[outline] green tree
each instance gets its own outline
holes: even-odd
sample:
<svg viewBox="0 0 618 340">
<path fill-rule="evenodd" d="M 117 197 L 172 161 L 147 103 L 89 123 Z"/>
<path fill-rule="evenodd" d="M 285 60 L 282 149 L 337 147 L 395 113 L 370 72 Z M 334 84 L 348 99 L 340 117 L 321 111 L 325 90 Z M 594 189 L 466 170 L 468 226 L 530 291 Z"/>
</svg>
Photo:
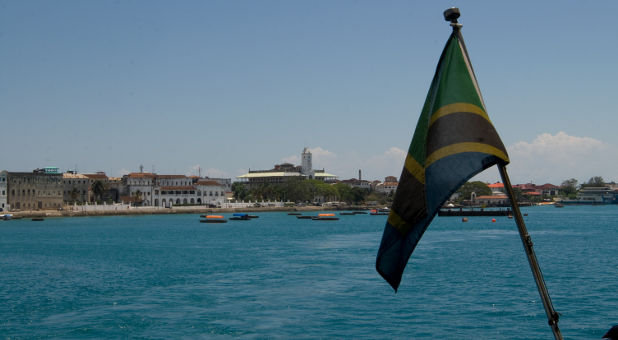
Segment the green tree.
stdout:
<svg viewBox="0 0 618 340">
<path fill-rule="evenodd" d="M 232 185 L 232 191 L 235 199 L 238 200 L 245 200 L 247 197 L 249 193 L 245 184 L 240 182 L 234 182 Z"/>
<path fill-rule="evenodd" d="M 594 176 L 589 179 L 587 183 L 586 183 L 581 186 L 592 187 L 602 187 L 606 185 L 606 184 L 602 177 L 600 176 Z"/>
<path fill-rule="evenodd" d="M 104 190 L 105 192 L 105 187 L 102 181 L 98 180 L 95 180 L 91 186 L 92 191 L 94 195 L 95 200 L 100 201 L 102 197 Z"/>
<path fill-rule="evenodd" d="M 469 200 L 473 191 L 477 196 L 486 195 L 491 195 L 492 191 L 487 185 L 486 183 L 479 181 L 475 181 L 473 182 L 468 182 L 461 186 L 457 191 L 459 195 L 459 200 Z"/>
<path fill-rule="evenodd" d="M 563 181 L 560 187 L 560 192 L 565 196 L 569 197 L 574 196 L 577 192 L 577 186 L 578 182 L 576 179 L 572 178 L 567 180 Z"/>
</svg>

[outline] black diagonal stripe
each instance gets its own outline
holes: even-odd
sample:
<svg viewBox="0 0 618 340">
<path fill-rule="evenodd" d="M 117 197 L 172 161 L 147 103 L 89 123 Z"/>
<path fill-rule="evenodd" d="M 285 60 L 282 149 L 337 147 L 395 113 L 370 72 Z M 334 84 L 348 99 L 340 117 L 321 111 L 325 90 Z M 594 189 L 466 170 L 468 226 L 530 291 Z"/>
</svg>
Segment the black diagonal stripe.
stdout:
<svg viewBox="0 0 618 340">
<path fill-rule="evenodd" d="M 506 150 L 495 129 L 491 123 L 483 117 L 477 114 L 461 112 L 446 115 L 438 119 L 430 126 L 427 136 L 427 156 L 440 148 L 457 143 L 471 142 L 488 144 L 497 148 L 507 154 Z"/>
<path fill-rule="evenodd" d="M 404 169 L 402 173 L 393 203 L 392 208 L 401 218 L 410 224 L 414 224 L 422 218 L 426 216 L 425 189 L 424 184 L 420 182 L 412 175 L 408 171 Z"/>
</svg>

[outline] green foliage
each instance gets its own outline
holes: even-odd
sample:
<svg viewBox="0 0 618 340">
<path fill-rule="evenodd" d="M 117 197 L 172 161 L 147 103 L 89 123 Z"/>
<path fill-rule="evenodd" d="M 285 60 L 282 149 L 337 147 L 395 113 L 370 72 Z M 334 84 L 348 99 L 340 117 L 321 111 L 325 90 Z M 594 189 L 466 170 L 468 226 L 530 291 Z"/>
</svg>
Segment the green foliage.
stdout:
<svg viewBox="0 0 618 340">
<path fill-rule="evenodd" d="M 459 200 L 469 200 L 473 191 L 477 196 L 486 195 L 491 195 L 492 191 L 487 185 L 486 183 L 479 181 L 475 181 L 473 182 L 468 182 L 461 186 L 457 191 L 459 195 Z"/>
<path fill-rule="evenodd" d="M 370 194 L 370 190 L 354 188 L 342 183 L 332 184 L 326 183 L 322 181 L 313 179 L 298 179 L 289 179 L 284 183 L 255 185 L 249 190 L 241 183 L 233 183 L 232 188 L 235 198 L 241 200 L 274 200 L 287 202 L 308 203 L 318 200 L 325 201 L 342 201 L 351 204 L 360 204 L 366 201 L 366 197 Z M 380 197 L 380 201 L 384 201 L 384 197 Z"/>
<path fill-rule="evenodd" d="M 94 197 L 97 201 L 100 201 L 102 197 L 105 187 L 102 181 L 98 180 L 94 181 L 91 187 L 92 191 L 93 191 Z"/>
<path fill-rule="evenodd" d="M 578 181 L 576 179 L 572 178 L 562 182 L 560 189 L 561 194 L 568 197 L 574 196 L 577 192 L 577 185 Z"/>
<path fill-rule="evenodd" d="M 606 184 L 602 177 L 600 176 L 594 176 L 589 179 L 587 183 L 583 184 L 582 183 L 582 187 L 602 187 L 606 185 Z"/>
</svg>

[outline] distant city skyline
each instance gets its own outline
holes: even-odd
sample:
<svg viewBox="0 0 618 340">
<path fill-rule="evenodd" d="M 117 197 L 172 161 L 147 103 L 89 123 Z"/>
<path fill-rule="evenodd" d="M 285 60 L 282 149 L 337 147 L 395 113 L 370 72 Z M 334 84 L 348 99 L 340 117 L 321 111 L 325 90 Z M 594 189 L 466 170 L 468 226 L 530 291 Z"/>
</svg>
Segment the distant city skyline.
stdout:
<svg viewBox="0 0 618 340">
<path fill-rule="evenodd" d="M 300 151 L 308 146 L 313 154 L 313 168 L 326 170 L 342 179 L 357 178 L 360 168 L 364 178 L 381 180 L 390 175 L 398 177 L 437 62 L 451 29 L 441 15 L 447 7 L 460 6 L 462 30 L 490 117 L 510 154 L 509 174 L 513 183 L 559 183 L 572 177 L 581 182 L 598 175 L 609 181 L 618 180 L 618 136 L 615 132 L 616 110 L 613 100 L 618 70 L 615 66 L 618 3 L 613 1 L 544 3 L 525 1 L 519 3 L 446 1 L 415 3 L 411 2 L 331 1 L 296 2 L 267 0 L 258 2 L 188 1 L 83 2 L 78 0 L 17 2 L 0 0 L 0 146 L 3 150 L 0 169 L 25 172 L 48 165 L 89 174 L 101 170 L 114 177 L 143 169 L 160 173 L 193 175 L 201 168 L 203 176 L 235 178 L 250 169 L 267 169 L 281 162 L 300 164 Z M 475 178 L 488 182 L 500 181 L 497 169 L 491 168 Z"/>
</svg>

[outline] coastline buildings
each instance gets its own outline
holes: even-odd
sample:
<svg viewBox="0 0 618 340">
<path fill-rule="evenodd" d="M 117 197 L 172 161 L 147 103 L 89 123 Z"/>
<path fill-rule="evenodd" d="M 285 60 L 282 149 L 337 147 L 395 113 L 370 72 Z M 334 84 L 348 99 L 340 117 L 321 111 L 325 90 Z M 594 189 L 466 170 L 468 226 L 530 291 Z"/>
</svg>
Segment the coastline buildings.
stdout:
<svg viewBox="0 0 618 340">
<path fill-rule="evenodd" d="M 284 183 L 292 179 L 314 179 L 321 180 L 325 182 L 334 182 L 337 178 L 337 176 L 332 174 L 326 173 L 324 169 L 320 170 L 316 170 L 312 168 L 312 154 L 306 146 L 301 153 L 301 166 L 295 166 L 290 163 L 286 163 L 274 165 L 273 169 L 267 170 L 249 170 L 248 173 L 237 177 L 241 181 L 247 184 L 250 188 L 263 184 L 277 184 Z"/>
</svg>

